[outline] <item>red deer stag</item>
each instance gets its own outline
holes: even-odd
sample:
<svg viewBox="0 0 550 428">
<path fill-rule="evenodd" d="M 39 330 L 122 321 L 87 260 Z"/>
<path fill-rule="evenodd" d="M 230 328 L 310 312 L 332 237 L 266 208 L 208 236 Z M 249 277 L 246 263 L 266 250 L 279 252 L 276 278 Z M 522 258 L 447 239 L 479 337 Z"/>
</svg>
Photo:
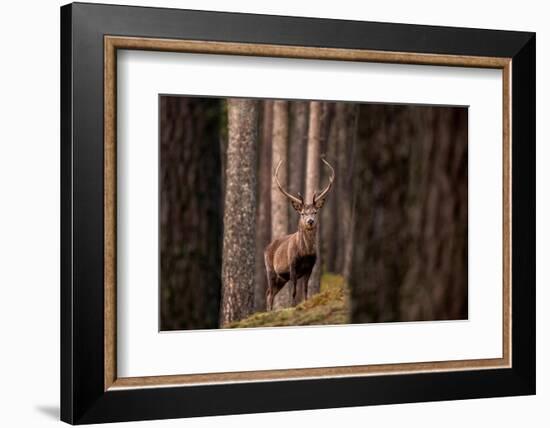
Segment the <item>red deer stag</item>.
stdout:
<svg viewBox="0 0 550 428">
<path fill-rule="evenodd" d="M 329 167 L 331 174 L 327 187 L 319 193 L 314 193 L 312 203 L 305 203 L 302 196 L 298 193 L 298 197 L 292 195 L 283 189 L 278 178 L 278 172 L 283 160 L 278 163 L 274 174 L 274 178 L 279 189 L 290 201 L 293 207 L 300 215 L 297 232 L 274 240 L 265 249 L 264 254 L 268 283 L 266 295 L 266 304 L 268 312 L 272 310 L 274 298 L 287 282 L 291 281 L 293 305 L 296 305 L 296 289 L 298 279 L 302 279 L 304 287 L 304 298 L 307 299 L 307 291 L 308 281 L 316 261 L 317 219 L 318 210 L 323 206 L 335 178 L 334 168 L 322 157 L 321 160 Z"/>
</svg>

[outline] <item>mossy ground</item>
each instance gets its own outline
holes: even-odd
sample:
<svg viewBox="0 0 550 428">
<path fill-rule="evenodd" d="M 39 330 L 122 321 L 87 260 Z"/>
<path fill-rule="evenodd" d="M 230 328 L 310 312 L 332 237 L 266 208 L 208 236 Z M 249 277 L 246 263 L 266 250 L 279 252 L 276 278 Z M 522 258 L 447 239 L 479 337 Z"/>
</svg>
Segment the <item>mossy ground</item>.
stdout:
<svg viewBox="0 0 550 428">
<path fill-rule="evenodd" d="M 245 319 L 228 324 L 223 328 L 269 327 L 282 326 L 291 326 L 341 324 L 345 324 L 349 323 L 349 294 L 343 276 L 327 273 L 322 276 L 321 283 L 321 292 L 304 302 L 292 308 L 288 308 L 269 312 L 258 312 Z"/>
</svg>

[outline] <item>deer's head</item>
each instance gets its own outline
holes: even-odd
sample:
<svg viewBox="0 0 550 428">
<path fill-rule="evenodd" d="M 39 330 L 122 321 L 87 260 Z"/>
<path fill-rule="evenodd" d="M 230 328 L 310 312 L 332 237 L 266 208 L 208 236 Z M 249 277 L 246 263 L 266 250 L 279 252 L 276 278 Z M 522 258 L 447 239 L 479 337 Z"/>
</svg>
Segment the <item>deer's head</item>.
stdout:
<svg viewBox="0 0 550 428">
<path fill-rule="evenodd" d="M 279 182 L 278 172 L 283 160 L 279 160 L 274 176 L 279 189 L 290 201 L 293 207 L 298 213 L 300 216 L 299 227 L 308 230 L 316 228 L 318 220 L 318 211 L 321 209 L 325 202 L 334 180 L 335 176 L 334 170 L 330 164 L 323 158 L 321 158 L 322 162 L 327 165 L 331 172 L 328 185 L 320 192 L 314 192 L 311 203 L 306 203 L 300 193 L 295 196 L 286 191 Z"/>
</svg>

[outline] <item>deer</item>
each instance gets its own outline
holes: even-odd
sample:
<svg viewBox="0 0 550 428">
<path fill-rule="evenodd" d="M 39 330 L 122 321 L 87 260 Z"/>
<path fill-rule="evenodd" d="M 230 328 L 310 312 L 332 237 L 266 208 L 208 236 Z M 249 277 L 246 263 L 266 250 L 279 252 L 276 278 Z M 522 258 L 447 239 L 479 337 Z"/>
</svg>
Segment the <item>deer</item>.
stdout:
<svg viewBox="0 0 550 428">
<path fill-rule="evenodd" d="M 266 305 L 267 311 L 272 311 L 274 298 L 287 282 L 291 282 L 292 303 L 296 306 L 296 296 L 297 280 L 302 279 L 304 290 L 304 299 L 307 300 L 307 289 L 309 279 L 316 262 L 317 245 L 318 213 L 325 203 L 327 197 L 335 178 L 334 168 L 322 157 L 323 163 L 331 170 L 328 185 L 320 192 L 314 192 L 311 203 L 306 203 L 299 192 L 296 197 L 285 190 L 278 179 L 278 173 L 283 160 L 280 160 L 274 173 L 274 179 L 280 192 L 289 200 L 293 208 L 299 215 L 298 230 L 294 233 L 275 239 L 267 246 L 264 252 L 264 257 L 267 276 Z"/>
</svg>

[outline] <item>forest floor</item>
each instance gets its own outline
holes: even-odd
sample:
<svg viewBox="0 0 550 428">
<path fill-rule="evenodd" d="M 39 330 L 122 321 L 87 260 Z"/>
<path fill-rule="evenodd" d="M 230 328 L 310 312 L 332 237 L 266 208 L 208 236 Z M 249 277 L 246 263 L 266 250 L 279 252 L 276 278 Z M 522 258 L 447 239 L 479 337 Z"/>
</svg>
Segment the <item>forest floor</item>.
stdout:
<svg viewBox="0 0 550 428">
<path fill-rule="evenodd" d="M 317 325 L 340 324 L 345 324 L 349 323 L 349 293 L 343 277 L 335 274 L 325 273 L 321 279 L 321 289 L 320 293 L 301 303 L 295 307 L 282 309 L 269 312 L 258 312 L 240 321 L 228 324 L 224 328 L 268 327 L 283 326 Z"/>
</svg>

